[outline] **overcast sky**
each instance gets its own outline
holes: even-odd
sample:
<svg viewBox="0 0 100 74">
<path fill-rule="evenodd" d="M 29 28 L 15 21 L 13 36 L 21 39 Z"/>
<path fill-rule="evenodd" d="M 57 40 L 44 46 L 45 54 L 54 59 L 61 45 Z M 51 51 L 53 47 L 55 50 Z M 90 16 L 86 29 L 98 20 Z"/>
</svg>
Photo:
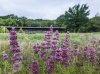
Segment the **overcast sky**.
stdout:
<svg viewBox="0 0 100 74">
<path fill-rule="evenodd" d="M 79 3 L 82 4 L 86 4 L 86 2 L 89 7 L 90 12 L 90 16 L 89 16 L 90 18 L 94 16 L 95 16 L 95 14 L 99 12 L 100 14 L 100 0 L 0 0 L 0 16 L 4 15 L 13 14 L 14 14 L 20 17 L 22 16 L 26 16 L 27 18 L 36 19 L 48 19 L 52 20 L 55 19 L 62 14 L 66 13 L 64 12 L 67 11 L 69 7 L 73 7 L 74 5 Z"/>
</svg>

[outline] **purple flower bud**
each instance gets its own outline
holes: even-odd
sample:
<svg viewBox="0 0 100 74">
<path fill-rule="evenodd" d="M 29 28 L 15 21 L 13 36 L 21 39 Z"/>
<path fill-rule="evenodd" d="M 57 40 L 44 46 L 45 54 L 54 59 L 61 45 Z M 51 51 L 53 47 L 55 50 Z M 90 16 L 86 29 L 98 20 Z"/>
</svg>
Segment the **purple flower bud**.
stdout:
<svg viewBox="0 0 100 74">
<path fill-rule="evenodd" d="M 55 63 L 52 57 L 50 57 L 47 61 L 47 70 L 49 74 L 54 73 L 56 71 L 55 64 Z"/>
<path fill-rule="evenodd" d="M 13 64 L 13 72 L 17 72 L 20 71 L 20 63 L 21 62 L 17 61 Z"/>
<path fill-rule="evenodd" d="M 31 70 L 33 74 L 40 74 L 40 71 L 38 62 L 35 58 L 32 62 L 32 64 L 30 66 Z"/>
<path fill-rule="evenodd" d="M 98 50 L 100 50 L 100 46 L 99 45 Z"/>
<path fill-rule="evenodd" d="M 16 50 L 12 48 L 10 48 L 10 52 L 13 54 L 16 53 Z"/>
<path fill-rule="evenodd" d="M 58 44 L 58 41 L 56 40 L 52 40 L 52 44 L 54 45 Z"/>
<path fill-rule="evenodd" d="M 58 62 L 62 60 L 62 51 L 58 48 L 55 53 L 54 57 L 55 61 L 59 61 Z"/>
<path fill-rule="evenodd" d="M 16 49 L 17 54 L 19 51 L 20 53 L 20 48 L 18 46 Z"/>
<path fill-rule="evenodd" d="M 46 55 L 46 51 L 41 51 L 40 56 L 42 60 L 46 61 L 47 59 Z"/>
<path fill-rule="evenodd" d="M 3 60 L 7 60 L 8 58 L 8 56 L 5 52 L 3 55 Z"/>
<path fill-rule="evenodd" d="M 39 50 L 40 49 L 34 49 L 34 54 L 38 54 Z"/>
<path fill-rule="evenodd" d="M 12 35 L 16 35 L 16 31 L 12 31 L 11 29 L 10 34 Z"/>
<path fill-rule="evenodd" d="M 94 45 L 96 42 L 96 38 L 92 38 L 91 43 Z"/>
<path fill-rule="evenodd" d="M 15 35 L 12 36 L 11 34 L 10 39 L 11 40 L 16 40 L 17 38 L 17 36 Z"/>
<path fill-rule="evenodd" d="M 52 45 L 52 49 L 55 50 L 60 47 L 57 45 Z"/>
<path fill-rule="evenodd" d="M 66 67 L 70 66 L 70 61 L 65 59 L 63 59 L 61 63 L 62 65 Z"/>
<path fill-rule="evenodd" d="M 74 49 L 78 49 L 78 44 L 75 44 L 74 47 Z"/>
<path fill-rule="evenodd" d="M 88 60 L 88 61 L 92 63 L 96 62 L 96 51 L 94 47 L 92 45 L 90 48 L 90 54 Z"/>
<path fill-rule="evenodd" d="M 74 55 L 75 56 L 80 54 L 79 49 L 74 49 L 73 53 Z"/>
</svg>

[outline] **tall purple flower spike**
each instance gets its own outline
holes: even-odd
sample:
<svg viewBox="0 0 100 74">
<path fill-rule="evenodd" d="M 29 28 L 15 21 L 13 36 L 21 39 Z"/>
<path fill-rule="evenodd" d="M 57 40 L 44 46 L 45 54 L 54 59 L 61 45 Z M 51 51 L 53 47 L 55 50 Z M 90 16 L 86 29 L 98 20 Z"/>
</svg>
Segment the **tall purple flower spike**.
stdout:
<svg viewBox="0 0 100 74">
<path fill-rule="evenodd" d="M 12 54 L 11 61 L 13 64 L 13 72 L 17 72 L 20 71 L 20 67 L 21 61 L 23 58 L 22 54 L 20 50 L 20 47 L 17 40 L 17 33 L 14 27 L 13 26 L 10 32 L 10 47 L 11 45 L 10 51 Z"/>
</svg>

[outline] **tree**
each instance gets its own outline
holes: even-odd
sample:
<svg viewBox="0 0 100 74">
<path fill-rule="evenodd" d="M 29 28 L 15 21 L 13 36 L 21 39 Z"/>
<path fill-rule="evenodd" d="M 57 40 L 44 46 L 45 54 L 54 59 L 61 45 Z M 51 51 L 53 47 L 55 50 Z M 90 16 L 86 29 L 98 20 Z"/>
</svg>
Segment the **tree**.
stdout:
<svg viewBox="0 0 100 74">
<path fill-rule="evenodd" d="M 46 21 L 42 21 L 41 23 L 41 27 L 48 27 L 47 22 Z"/>
<path fill-rule="evenodd" d="M 9 18 L 5 20 L 5 25 L 10 26 L 18 26 L 18 24 L 17 24 L 15 19 Z"/>
<path fill-rule="evenodd" d="M 27 19 L 26 21 L 26 25 L 29 27 L 31 27 L 33 22 L 32 21 L 31 19 Z"/>
<path fill-rule="evenodd" d="M 0 26 L 4 26 L 4 20 L 0 18 Z"/>
<path fill-rule="evenodd" d="M 89 6 L 86 5 L 88 4 L 83 4 L 81 5 L 79 4 L 74 6 L 72 7 L 73 8 L 69 7 L 69 10 L 65 12 L 65 24 L 67 25 L 66 28 L 67 30 L 71 31 L 78 32 L 79 30 L 84 32 L 87 28 L 85 27 L 89 24 L 87 24 L 89 20 L 89 18 L 87 17 L 89 14 L 90 10 L 88 10 Z"/>
<path fill-rule="evenodd" d="M 19 19 L 22 21 L 23 21 L 23 26 L 27 26 L 26 22 L 27 18 L 24 16 Z"/>
<path fill-rule="evenodd" d="M 100 14 L 98 13 L 94 16 L 96 17 L 91 18 L 90 21 L 91 26 L 91 30 L 96 31 L 100 31 Z"/>
<path fill-rule="evenodd" d="M 48 20 L 47 22 L 47 26 L 50 27 L 51 25 L 55 25 L 54 24 L 53 20 Z"/>
<path fill-rule="evenodd" d="M 64 26 L 65 19 L 65 15 L 60 15 L 56 20 L 56 22 L 57 26 L 61 27 Z"/>
</svg>

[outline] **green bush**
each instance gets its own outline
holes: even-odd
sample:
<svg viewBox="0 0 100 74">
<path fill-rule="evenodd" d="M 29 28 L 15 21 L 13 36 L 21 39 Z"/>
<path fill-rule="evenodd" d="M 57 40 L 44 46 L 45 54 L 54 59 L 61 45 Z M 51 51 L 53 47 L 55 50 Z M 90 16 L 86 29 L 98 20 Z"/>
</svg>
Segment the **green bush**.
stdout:
<svg viewBox="0 0 100 74">
<path fill-rule="evenodd" d="M 1 26 L 0 28 L 0 34 L 1 32 Z"/>
<path fill-rule="evenodd" d="M 18 32 L 19 33 L 24 33 L 23 29 L 21 27 Z"/>
<path fill-rule="evenodd" d="M 0 28 L 0 33 L 9 33 L 9 30 L 6 28 L 2 26 Z"/>
</svg>

